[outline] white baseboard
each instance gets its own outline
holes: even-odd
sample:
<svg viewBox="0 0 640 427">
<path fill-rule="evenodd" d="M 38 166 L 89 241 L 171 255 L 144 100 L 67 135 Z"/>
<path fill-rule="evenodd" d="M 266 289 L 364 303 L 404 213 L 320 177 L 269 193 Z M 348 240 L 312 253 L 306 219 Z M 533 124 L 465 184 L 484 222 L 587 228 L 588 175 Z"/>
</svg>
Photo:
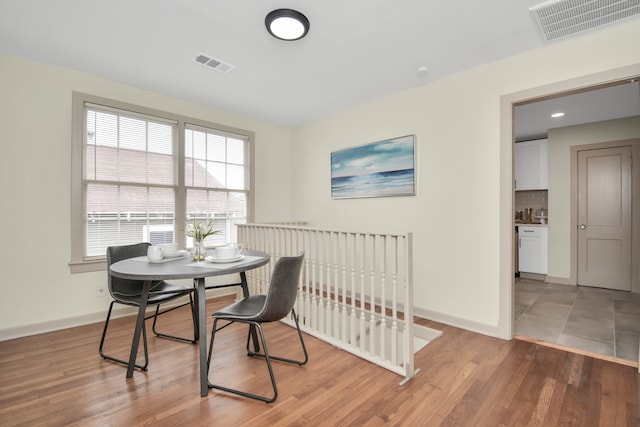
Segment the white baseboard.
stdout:
<svg viewBox="0 0 640 427">
<path fill-rule="evenodd" d="M 107 310 L 88 314 L 53 320 L 45 322 L 37 323 L 2 329 L 0 329 L 0 341 L 4 341 L 29 336 L 96 323 L 106 321 Z M 123 306 L 118 304 L 115 305 L 111 315 L 112 319 L 122 317 L 136 315 L 137 309 L 133 307 Z M 207 300 L 229 295 L 235 295 L 235 289 L 231 288 L 212 290 L 207 291 Z M 161 306 L 169 308 L 182 303 L 179 301 L 168 304 Z M 156 309 L 149 309 L 150 312 Z"/>
<path fill-rule="evenodd" d="M 543 274 L 531 273 L 520 272 L 520 278 L 525 279 L 544 281 L 547 277 L 547 276 Z"/>
<path fill-rule="evenodd" d="M 545 282 L 557 284 L 570 285 L 576 286 L 576 281 L 570 278 L 560 277 L 547 276 L 545 280 Z"/>
<path fill-rule="evenodd" d="M 492 325 L 474 321 L 449 315 L 435 311 L 416 307 L 414 307 L 414 315 L 426 319 L 449 325 L 485 335 L 499 338 L 498 329 L 497 325 Z"/>
<path fill-rule="evenodd" d="M 4 341 L 22 337 L 28 336 L 86 325 L 99 322 L 103 322 L 106 318 L 106 310 L 103 311 L 44 322 L 25 325 L 10 328 L 0 329 L 0 341 Z M 414 307 L 414 315 L 427 319 L 457 327 L 471 331 L 494 337 L 498 337 L 498 329 L 496 325 L 491 325 L 441 313 L 436 311 Z M 116 305 L 112 313 L 112 318 L 117 318 L 135 315 L 136 308 Z M 207 299 L 212 299 L 235 294 L 235 290 L 231 288 L 207 291 Z"/>
</svg>

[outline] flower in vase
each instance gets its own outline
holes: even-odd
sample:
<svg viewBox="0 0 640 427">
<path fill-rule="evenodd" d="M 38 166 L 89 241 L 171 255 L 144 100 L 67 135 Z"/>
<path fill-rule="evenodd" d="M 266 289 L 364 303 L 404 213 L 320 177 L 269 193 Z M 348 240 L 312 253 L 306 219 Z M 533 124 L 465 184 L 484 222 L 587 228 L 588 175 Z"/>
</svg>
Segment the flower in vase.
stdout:
<svg viewBox="0 0 640 427">
<path fill-rule="evenodd" d="M 211 235 L 216 234 L 220 232 L 219 230 L 213 230 L 213 219 L 208 219 L 206 223 L 200 223 L 194 219 L 192 223 L 187 223 L 186 235 L 198 241 L 202 241 L 207 237 Z"/>
<path fill-rule="evenodd" d="M 187 236 L 193 238 L 192 259 L 199 261 L 205 258 L 207 251 L 204 245 L 204 239 L 208 236 L 219 233 L 219 230 L 213 230 L 213 219 L 208 219 L 206 223 L 200 223 L 194 219 L 192 223 L 188 223 L 185 231 Z"/>
</svg>

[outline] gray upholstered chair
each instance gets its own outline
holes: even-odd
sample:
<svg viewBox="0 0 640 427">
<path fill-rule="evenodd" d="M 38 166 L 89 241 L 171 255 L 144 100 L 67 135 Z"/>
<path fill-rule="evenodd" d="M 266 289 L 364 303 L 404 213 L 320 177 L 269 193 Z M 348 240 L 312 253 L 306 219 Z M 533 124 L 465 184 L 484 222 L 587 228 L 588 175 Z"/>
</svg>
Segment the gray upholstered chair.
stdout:
<svg viewBox="0 0 640 427">
<path fill-rule="evenodd" d="M 153 318 L 152 330 L 156 336 L 193 343 L 198 340 L 197 321 L 192 295 L 194 289 L 161 281 L 152 282 L 147 303 L 148 307 L 156 307 L 154 314 L 145 318 L 145 320 Z M 108 289 L 113 299 L 109 307 L 99 347 L 99 355 L 105 359 L 127 365 L 129 361 L 110 356 L 104 353 L 103 348 L 114 303 L 137 307 L 140 305 L 143 282 L 139 281 L 117 278 L 108 273 Z M 161 333 L 156 331 L 157 316 L 189 304 L 193 323 L 193 338 L 187 338 Z M 120 246 L 107 247 L 107 266 L 122 260 L 145 255 L 150 244 L 145 242 L 137 244 Z M 148 354 L 146 330 L 143 322 L 142 332 L 145 361 L 144 365 L 134 365 L 143 370 L 147 370 L 148 362 Z M 160 305 L 187 296 L 189 301 L 172 307 L 160 312 Z"/>
<path fill-rule="evenodd" d="M 213 388 L 270 403 L 276 400 L 277 396 L 276 382 L 271 364 L 271 360 L 281 361 L 301 365 L 307 364 L 308 356 L 294 307 L 297 296 L 298 286 L 304 256 L 303 252 L 299 256 L 279 258 L 274 267 L 267 295 L 253 295 L 238 301 L 212 314 L 214 320 L 208 359 L 208 367 L 210 367 L 216 333 L 234 322 L 245 323 L 251 326 L 247 341 L 247 348 L 248 356 L 265 358 L 273 389 L 273 397 L 267 397 L 215 384 L 209 384 Z M 296 360 L 275 356 L 269 354 L 262 326 L 263 323 L 278 321 L 286 317 L 291 312 L 304 355 L 304 360 Z M 261 354 L 258 349 L 250 350 L 250 344 L 252 335 L 251 328 L 258 330 L 263 351 Z M 224 325 L 218 327 L 218 321 L 227 321 Z"/>
</svg>

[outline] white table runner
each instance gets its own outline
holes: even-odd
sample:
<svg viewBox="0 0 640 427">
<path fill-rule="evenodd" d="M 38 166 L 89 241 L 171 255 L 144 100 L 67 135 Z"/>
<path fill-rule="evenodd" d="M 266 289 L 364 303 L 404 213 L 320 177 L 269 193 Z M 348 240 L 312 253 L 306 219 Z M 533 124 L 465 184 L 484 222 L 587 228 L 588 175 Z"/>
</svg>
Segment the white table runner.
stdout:
<svg viewBox="0 0 640 427">
<path fill-rule="evenodd" d="M 224 269 L 232 267 L 235 267 L 260 259 L 260 257 L 250 256 L 246 255 L 240 260 L 234 262 L 224 263 L 215 263 L 204 260 L 199 262 L 194 261 L 194 262 L 187 264 L 187 266 L 197 267 L 201 268 L 218 269 Z"/>
</svg>

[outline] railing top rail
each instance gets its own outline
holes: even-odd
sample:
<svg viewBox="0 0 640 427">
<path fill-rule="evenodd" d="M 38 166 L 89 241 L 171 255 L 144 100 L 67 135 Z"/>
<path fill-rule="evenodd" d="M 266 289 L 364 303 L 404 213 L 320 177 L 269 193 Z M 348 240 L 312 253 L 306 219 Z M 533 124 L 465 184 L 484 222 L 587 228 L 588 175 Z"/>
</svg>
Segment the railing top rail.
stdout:
<svg viewBox="0 0 640 427">
<path fill-rule="evenodd" d="M 405 237 L 404 238 L 412 234 L 409 232 L 397 232 L 393 233 L 383 232 L 348 231 L 347 230 L 343 230 L 322 228 L 307 226 L 272 223 L 242 223 L 237 225 L 238 227 L 247 226 L 259 228 L 276 228 L 283 229 L 300 230 L 318 232 L 352 234 L 375 236 Z"/>
</svg>

